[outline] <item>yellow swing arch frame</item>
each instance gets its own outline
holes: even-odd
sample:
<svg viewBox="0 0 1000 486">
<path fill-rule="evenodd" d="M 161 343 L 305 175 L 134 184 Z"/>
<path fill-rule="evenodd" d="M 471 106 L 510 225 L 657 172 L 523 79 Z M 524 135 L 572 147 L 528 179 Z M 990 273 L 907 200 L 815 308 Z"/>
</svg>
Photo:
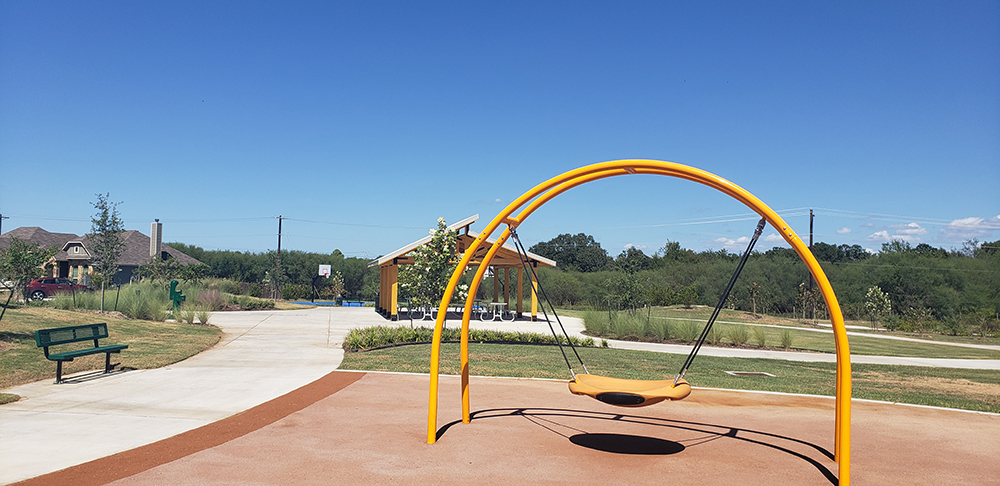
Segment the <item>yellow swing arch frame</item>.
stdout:
<svg viewBox="0 0 1000 486">
<path fill-rule="evenodd" d="M 470 319 L 476 293 L 486 271 L 497 252 L 510 236 L 509 227 L 516 227 L 538 208 L 553 198 L 572 188 L 591 181 L 617 176 L 635 174 L 648 174 L 675 177 L 699 183 L 718 190 L 741 202 L 767 220 L 791 246 L 806 265 L 819 287 L 829 312 L 836 344 L 835 459 L 839 464 L 839 483 L 844 486 L 849 485 L 851 372 L 849 347 L 843 315 L 832 287 L 821 267 L 809 249 L 781 217 L 760 200 L 739 186 L 708 172 L 685 165 L 657 160 L 629 159 L 593 164 L 566 172 L 537 185 L 509 204 L 492 220 L 467 249 L 451 277 L 441 301 L 433 335 L 430 369 L 430 389 L 427 431 L 427 442 L 432 445 L 436 440 L 440 345 L 446 311 L 460 279 L 476 252 L 501 224 L 508 224 L 484 257 L 470 285 L 469 294 L 463 313 L 460 350 L 461 359 L 463 422 L 470 423 L 468 339 Z M 523 206 L 521 212 L 515 216 L 510 216 Z"/>
</svg>

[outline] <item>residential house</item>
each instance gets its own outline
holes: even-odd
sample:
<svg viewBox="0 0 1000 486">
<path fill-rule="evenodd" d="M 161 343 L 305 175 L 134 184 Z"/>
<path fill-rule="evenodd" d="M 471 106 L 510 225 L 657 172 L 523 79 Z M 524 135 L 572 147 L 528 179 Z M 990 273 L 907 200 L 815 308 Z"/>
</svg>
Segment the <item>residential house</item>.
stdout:
<svg viewBox="0 0 1000 486">
<path fill-rule="evenodd" d="M 88 284 L 94 270 L 91 264 L 92 255 L 88 247 L 91 242 L 88 237 L 67 233 L 52 233 L 38 227 L 21 227 L 0 235 L 0 248 L 6 248 L 11 236 L 35 243 L 44 248 L 54 247 L 59 250 L 50 261 L 52 277 L 68 278 L 79 283 Z M 153 238 L 135 230 L 123 231 L 124 250 L 118 261 L 119 270 L 112 279 L 112 283 L 123 284 L 128 282 L 140 265 L 145 265 L 155 256 L 164 260 L 173 258 L 182 265 L 200 264 L 201 262 L 167 245 L 162 245 L 162 224 L 157 221 L 150 226 Z"/>
</svg>

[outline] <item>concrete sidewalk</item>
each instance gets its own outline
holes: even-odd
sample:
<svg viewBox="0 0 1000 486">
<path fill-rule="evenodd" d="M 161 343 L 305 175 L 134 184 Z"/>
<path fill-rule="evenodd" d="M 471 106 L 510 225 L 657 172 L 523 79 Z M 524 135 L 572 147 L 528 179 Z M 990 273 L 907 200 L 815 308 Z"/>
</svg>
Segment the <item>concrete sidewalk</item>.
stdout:
<svg viewBox="0 0 1000 486">
<path fill-rule="evenodd" d="M 49 380 L 20 386 L 4 391 L 22 396 L 22 400 L 0 407 L 0 485 L 61 469 L 167 438 L 238 413 L 287 393 L 322 377 L 338 367 L 343 357 L 341 342 L 349 328 L 386 323 L 370 308 L 319 308 L 302 310 L 214 313 L 210 321 L 225 332 L 221 342 L 211 349 L 185 361 L 160 369 L 119 372 L 87 380 L 70 378 L 68 383 L 55 385 Z"/>
</svg>

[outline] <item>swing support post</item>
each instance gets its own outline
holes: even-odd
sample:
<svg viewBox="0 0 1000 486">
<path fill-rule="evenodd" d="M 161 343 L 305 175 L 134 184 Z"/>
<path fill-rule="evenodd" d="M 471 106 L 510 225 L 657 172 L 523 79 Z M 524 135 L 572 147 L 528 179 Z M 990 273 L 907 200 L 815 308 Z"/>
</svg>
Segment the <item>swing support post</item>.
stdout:
<svg viewBox="0 0 1000 486">
<path fill-rule="evenodd" d="M 849 486 L 850 478 L 851 369 L 849 348 L 843 315 L 830 282 L 808 247 L 776 212 L 750 193 L 729 181 L 703 170 L 671 162 L 637 159 L 627 159 L 593 164 L 563 173 L 537 185 L 506 206 L 483 230 L 469 246 L 459 262 L 442 297 L 432 341 L 427 432 L 427 442 L 431 444 L 437 441 L 437 411 L 439 360 L 444 319 L 447 309 L 459 280 L 475 254 L 487 239 L 503 224 L 510 226 L 503 233 L 480 263 L 480 271 L 484 272 L 499 248 L 509 237 L 509 228 L 515 228 L 539 207 L 558 195 L 574 187 L 592 181 L 610 177 L 635 174 L 665 175 L 699 183 L 724 193 L 744 204 L 765 219 L 797 253 L 818 285 L 827 307 L 833 328 L 836 348 L 836 396 L 834 438 L 834 460 L 839 463 L 839 485 Z M 470 286 L 469 298 L 463 311 L 462 335 L 463 422 L 469 422 L 468 387 L 468 329 L 475 292 L 481 279 L 477 277 Z M 511 216 L 520 209 L 518 216 Z"/>
</svg>

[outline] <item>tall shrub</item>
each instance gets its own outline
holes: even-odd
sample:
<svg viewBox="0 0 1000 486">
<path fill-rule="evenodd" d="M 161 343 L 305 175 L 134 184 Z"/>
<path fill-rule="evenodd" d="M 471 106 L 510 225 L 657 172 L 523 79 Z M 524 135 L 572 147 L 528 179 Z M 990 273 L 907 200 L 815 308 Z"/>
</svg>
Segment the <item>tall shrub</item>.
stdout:
<svg viewBox="0 0 1000 486">
<path fill-rule="evenodd" d="M 413 250 L 414 263 L 403 267 L 399 273 L 399 281 L 401 290 L 404 295 L 410 298 L 415 306 L 426 306 L 438 304 L 444 293 L 451 275 L 456 265 L 455 250 L 457 238 L 457 231 L 448 229 L 444 218 L 437 218 L 437 229 L 430 229 L 431 241 Z M 459 294 L 464 289 L 459 288 Z M 465 298 L 460 295 L 456 297 Z"/>
</svg>

